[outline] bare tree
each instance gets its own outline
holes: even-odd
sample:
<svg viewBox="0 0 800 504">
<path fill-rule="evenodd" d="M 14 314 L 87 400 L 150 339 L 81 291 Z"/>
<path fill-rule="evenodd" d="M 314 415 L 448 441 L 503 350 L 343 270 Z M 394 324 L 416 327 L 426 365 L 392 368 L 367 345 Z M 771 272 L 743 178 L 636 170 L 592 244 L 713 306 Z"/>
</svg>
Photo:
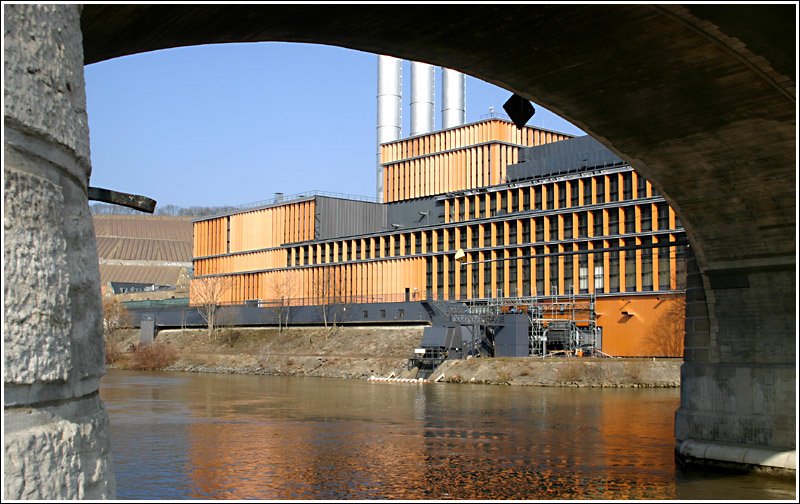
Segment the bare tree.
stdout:
<svg viewBox="0 0 800 504">
<path fill-rule="evenodd" d="M 270 286 L 270 289 L 273 294 L 274 298 L 270 303 L 271 307 L 277 318 L 279 332 L 281 332 L 283 327 L 288 327 L 290 318 L 291 300 L 295 293 L 295 285 L 291 276 L 284 271 L 273 276 Z"/>
<path fill-rule="evenodd" d="M 350 295 L 347 291 L 347 274 L 344 268 L 329 267 L 323 268 L 313 278 L 312 284 L 314 292 L 317 294 L 317 299 L 323 319 L 324 326 L 335 328 L 338 320 L 346 312 Z"/>
<path fill-rule="evenodd" d="M 119 299 L 113 295 L 104 296 L 103 303 L 103 322 L 104 330 L 107 336 L 112 336 L 117 331 L 124 328 L 131 327 L 132 323 L 132 318 L 130 313 Z"/>
<path fill-rule="evenodd" d="M 191 289 L 191 294 L 192 303 L 196 306 L 199 313 L 207 325 L 209 341 L 212 337 L 216 327 L 216 318 L 217 310 L 232 287 L 232 281 L 231 277 L 218 276 L 214 277 L 208 277 L 196 278 L 192 280 Z"/>
<path fill-rule="evenodd" d="M 654 356 L 678 357 L 683 354 L 685 326 L 685 298 L 681 296 L 666 300 L 665 302 L 669 303 L 665 310 L 659 318 L 653 325 L 651 330 L 646 336 L 643 343 L 647 352 Z"/>
</svg>

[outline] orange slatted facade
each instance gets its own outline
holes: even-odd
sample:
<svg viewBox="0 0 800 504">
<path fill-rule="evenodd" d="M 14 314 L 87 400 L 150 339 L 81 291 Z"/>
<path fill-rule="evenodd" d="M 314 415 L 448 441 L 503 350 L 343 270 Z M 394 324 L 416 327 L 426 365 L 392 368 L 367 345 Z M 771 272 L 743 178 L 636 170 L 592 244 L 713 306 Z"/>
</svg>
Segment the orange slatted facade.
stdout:
<svg viewBox="0 0 800 504">
<path fill-rule="evenodd" d="M 520 129 L 510 123 L 500 120 L 490 120 L 385 144 L 381 147 L 381 157 L 384 168 L 384 201 L 388 203 L 497 184 L 505 181 L 507 165 L 516 163 L 520 147 L 531 147 L 571 138 L 567 135 L 529 127 Z"/>
<path fill-rule="evenodd" d="M 680 355 L 680 347 L 658 348 L 648 338 L 679 311 L 683 298 L 685 233 L 674 211 L 649 183 L 624 163 L 537 179 L 505 181 L 507 165 L 516 163 L 521 146 L 535 146 L 567 139 L 567 135 L 531 128 L 518 129 L 510 123 L 494 119 L 382 145 L 385 202 L 389 203 L 435 196 L 444 218 L 437 222 L 422 222 L 387 231 L 387 225 L 368 233 L 321 239 L 315 227 L 315 199 L 296 201 L 195 222 L 195 278 L 224 277 L 232 282 L 224 302 L 287 300 L 289 305 L 314 305 L 335 302 L 361 303 L 433 300 L 483 300 L 488 298 L 566 295 L 596 296 L 596 317 L 603 330 L 603 350 L 613 355 Z M 466 253 L 466 265 L 459 265 L 452 258 L 459 248 Z"/>
</svg>

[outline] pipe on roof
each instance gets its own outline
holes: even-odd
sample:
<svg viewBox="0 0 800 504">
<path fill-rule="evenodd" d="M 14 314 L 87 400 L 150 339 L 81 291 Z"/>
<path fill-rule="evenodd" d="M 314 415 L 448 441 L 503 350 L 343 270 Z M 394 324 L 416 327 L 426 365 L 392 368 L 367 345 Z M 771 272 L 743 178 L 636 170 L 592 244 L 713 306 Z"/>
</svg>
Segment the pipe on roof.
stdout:
<svg viewBox="0 0 800 504">
<path fill-rule="evenodd" d="M 381 165 L 381 144 L 399 139 L 401 135 L 401 100 L 402 60 L 390 56 L 378 55 L 377 122 L 377 152 L 376 175 L 376 196 L 379 203 L 383 202 L 383 169 Z"/>
<path fill-rule="evenodd" d="M 442 67 L 442 128 L 446 129 L 459 126 L 465 124 L 465 88 L 466 82 L 464 74 L 453 70 Z"/>
<path fill-rule="evenodd" d="M 416 62 L 411 62 L 411 104 L 410 108 L 411 136 L 433 132 L 434 127 L 434 67 L 426 63 Z"/>
</svg>

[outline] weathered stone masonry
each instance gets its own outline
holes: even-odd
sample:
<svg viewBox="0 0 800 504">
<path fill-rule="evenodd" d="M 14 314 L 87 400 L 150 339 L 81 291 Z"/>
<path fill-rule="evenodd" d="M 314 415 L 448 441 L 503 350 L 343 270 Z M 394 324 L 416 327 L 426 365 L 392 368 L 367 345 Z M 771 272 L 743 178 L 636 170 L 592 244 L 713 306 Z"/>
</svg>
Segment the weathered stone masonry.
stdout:
<svg viewBox="0 0 800 504">
<path fill-rule="evenodd" d="M 90 499 L 115 497 L 115 486 L 111 465 L 107 415 L 98 396 L 99 381 L 104 372 L 98 262 L 87 198 L 90 163 L 79 5 L 8 5 L 4 10 L 5 33 L 4 190 L 4 430 L 4 499 Z"/>
</svg>

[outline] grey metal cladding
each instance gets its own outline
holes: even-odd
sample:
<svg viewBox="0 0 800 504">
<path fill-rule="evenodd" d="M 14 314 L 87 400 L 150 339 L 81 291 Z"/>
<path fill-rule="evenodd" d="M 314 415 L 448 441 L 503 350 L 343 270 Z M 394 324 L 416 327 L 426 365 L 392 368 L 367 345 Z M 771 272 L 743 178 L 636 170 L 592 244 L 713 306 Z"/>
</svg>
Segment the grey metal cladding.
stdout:
<svg viewBox="0 0 800 504">
<path fill-rule="evenodd" d="M 386 228 L 386 208 L 383 204 L 319 196 L 316 198 L 315 233 L 315 239 L 321 240 L 361 234 L 380 232 Z"/>
<path fill-rule="evenodd" d="M 609 166 L 624 164 L 625 162 L 596 140 L 587 135 L 534 147 L 526 148 L 520 151 L 520 163 L 507 166 L 507 177 L 510 182 L 581 171 L 587 168 Z"/>
<path fill-rule="evenodd" d="M 386 204 L 388 209 L 387 216 L 387 225 L 391 230 L 394 226 L 391 224 L 398 224 L 398 229 L 423 226 L 430 224 L 439 224 L 444 222 L 444 207 L 441 202 L 437 203 L 436 197 L 426 197 L 407 201 L 395 202 Z"/>
</svg>

